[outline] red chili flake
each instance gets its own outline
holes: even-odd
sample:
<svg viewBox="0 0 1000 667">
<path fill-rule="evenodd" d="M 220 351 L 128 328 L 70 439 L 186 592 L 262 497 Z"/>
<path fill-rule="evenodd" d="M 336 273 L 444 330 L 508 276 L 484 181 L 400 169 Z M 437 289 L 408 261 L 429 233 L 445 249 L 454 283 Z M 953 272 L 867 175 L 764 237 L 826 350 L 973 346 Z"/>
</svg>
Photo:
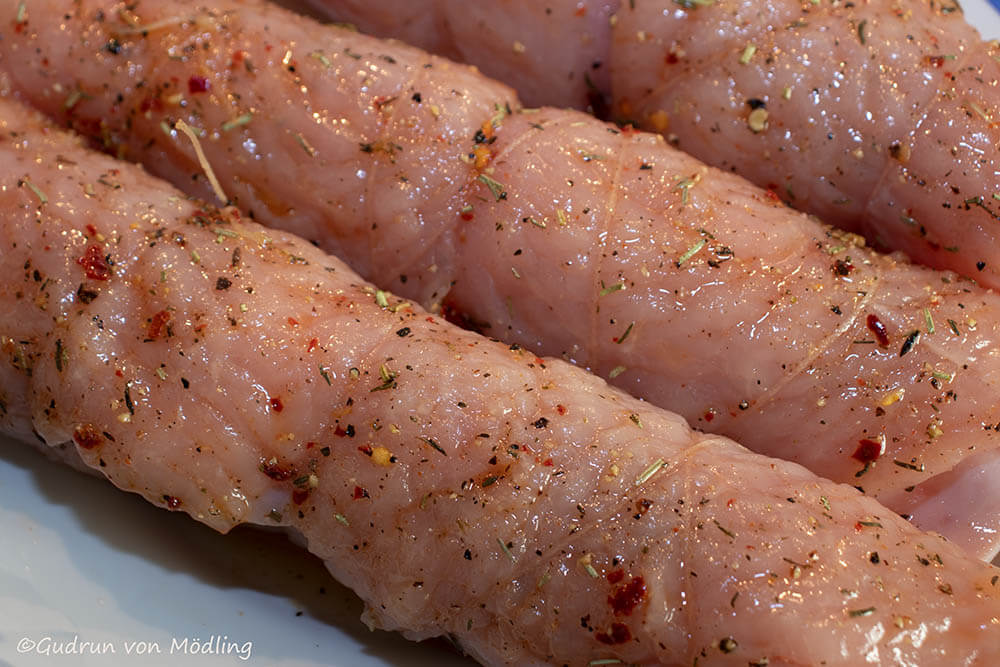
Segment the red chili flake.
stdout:
<svg viewBox="0 0 1000 667">
<path fill-rule="evenodd" d="M 182 503 L 180 499 L 176 497 L 169 495 L 164 494 L 162 497 L 168 509 L 174 510 L 180 507 Z"/>
<path fill-rule="evenodd" d="M 318 338 L 314 338 L 309 341 L 309 342 L 307 346 L 307 352 L 310 352 L 314 350 L 318 344 Z"/>
<path fill-rule="evenodd" d="M 84 268 L 87 277 L 93 280 L 107 281 L 111 276 L 111 269 L 104 252 L 104 246 L 92 244 L 87 247 L 82 257 L 77 259 L 77 263 Z"/>
<path fill-rule="evenodd" d="M 285 481 L 293 477 L 296 472 L 294 468 L 288 468 L 282 467 L 278 462 L 270 462 L 262 457 L 259 466 L 260 471 L 270 478 L 276 481 Z"/>
<path fill-rule="evenodd" d="M 552 460 L 553 459 L 549 458 L 542 463 L 542 465 L 547 467 L 551 467 L 554 465 Z"/>
<path fill-rule="evenodd" d="M 887 329 L 877 316 L 873 314 L 869 314 L 866 319 L 867 328 L 875 335 L 880 346 L 885 347 L 889 346 L 889 339 Z"/>
<path fill-rule="evenodd" d="M 852 455 L 853 458 L 863 463 L 869 463 L 877 460 L 883 454 L 883 447 L 882 443 L 869 439 L 861 439 L 857 448 Z"/>
<path fill-rule="evenodd" d="M 607 580 L 612 584 L 617 584 L 623 579 L 625 574 L 623 569 L 617 569 L 609 572 L 606 576 Z"/>
<path fill-rule="evenodd" d="M 96 427 L 91 424 L 80 424 L 75 427 L 73 434 L 73 439 L 79 447 L 90 450 L 104 443 L 104 437 L 100 431 L 98 431 Z"/>
<path fill-rule="evenodd" d="M 471 210 L 463 210 L 460 214 L 460 218 L 465 221 L 470 221 L 474 219 L 474 212 Z"/>
<path fill-rule="evenodd" d="M 727 508 L 731 509 L 735 504 L 735 499 L 729 499 L 726 504 Z"/>
<path fill-rule="evenodd" d="M 846 277 L 856 268 L 850 263 L 841 259 L 837 259 L 832 267 L 834 274 L 841 277 Z"/>
<path fill-rule="evenodd" d="M 205 77 L 197 76 L 191 76 L 188 81 L 188 89 L 191 94 L 202 93 L 208 91 L 210 87 L 210 83 Z"/>
<path fill-rule="evenodd" d="M 705 421 L 710 422 L 714 419 L 715 415 L 715 412 L 711 410 L 707 410 L 709 411 L 706 411 L 703 417 Z"/>
<path fill-rule="evenodd" d="M 582 17 L 586 15 L 587 8 L 583 5 L 579 5 L 574 13 L 576 17 Z"/>
<path fill-rule="evenodd" d="M 567 411 L 566 407 L 560 404 L 556 405 L 556 410 L 559 415 L 565 415 Z"/>
<path fill-rule="evenodd" d="M 338 423 L 335 428 L 334 434 L 339 437 L 354 437 L 356 433 L 355 428 L 352 424 L 348 424 L 345 429 Z"/>
<path fill-rule="evenodd" d="M 96 227 L 92 224 L 88 223 L 85 227 L 88 236 L 92 237 L 97 235 L 97 231 Z"/>
<path fill-rule="evenodd" d="M 635 577 L 627 584 L 617 589 L 613 594 L 608 597 L 608 602 L 612 609 L 615 615 L 630 615 L 634 610 L 642 601 L 646 594 L 646 589 L 643 577 Z"/>
<path fill-rule="evenodd" d="M 355 500 L 367 498 L 371 498 L 367 490 L 359 486 L 354 487 L 353 497 Z"/>
<path fill-rule="evenodd" d="M 368 445 L 358 446 L 358 450 L 368 456 L 372 456 L 373 451 L 371 447 Z"/>
<path fill-rule="evenodd" d="M 295 505 L 300 505 L 307 500 L 310 493 L 308 489 L 302 489 L 296 488 L 292 493 L 292 500 Z"/>
<path fill-rule="evenodd" d="M 668 64 L 675 64 L 679 62 L 679 59 L 676 53 L 671 51 L 666 54 L 665 61 Z"/>
<path fill-rule="evenodd" d="M 281 412 L 283 409 L 283 403 L 280 397 L 270 397 L 269 402 L 274 412 Z"/>
<path fill-rule="evenodd" d="M 925 60 L 927 64 L 938 68 L 942 67 L 946 59 L 944 56 L 926 56 Z"/>
<path fill-rule="evenodd" d="M 628 626 L 622 623 L 613 623 L 609 633 L 602 632 L 595 635 L 595 639 L 603 644 L 612 645 L 626 643 L 632 638 Z"/>
<path fill-rule="evenodd" d="M 316 446 L 317 443 L 312 441 L 308 441 L 306 444 L 306 449 L 311 449 Z"/>
<path fill-rule="evenodd" d="M 298 326 L 299 322 L 294 318 L 288 316 L 287 321 L 290 326 Z"/>
<path fill-rule="evenodd" d="M 775 190 L 769 187 L 765 192 L 766 196 L 776 202 L 781 202 L 781 198 Z"/>
<path fill-rule="evenodd" d="M 147 339 L 154 340 L 162 334 L 166 324 L 171 319 L 171 314 L 165 310 L 161 310 L 152 316 L 147 331 Z"/>
</svg>

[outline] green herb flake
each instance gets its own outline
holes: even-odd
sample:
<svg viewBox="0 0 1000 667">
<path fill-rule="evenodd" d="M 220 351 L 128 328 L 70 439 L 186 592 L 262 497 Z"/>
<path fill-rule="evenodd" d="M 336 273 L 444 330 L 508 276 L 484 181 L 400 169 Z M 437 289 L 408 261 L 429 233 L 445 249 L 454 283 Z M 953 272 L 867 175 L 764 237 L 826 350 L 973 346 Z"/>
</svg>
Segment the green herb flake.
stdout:
<svg viewBox="0 0 1000 667">
<path fill-rule="evenodd" d="M 516 562 L 515 558 L 506 543 L 498 537 L 496 539 L 502 550 L 511 561 L 512 563 Z"/>
<path fill-rule="evenodd" d="M 39 200 L 40 206 L 49 202 L 48 198 L 42 190 L 25 177 L 18 182 L 18 186 L 25 186 L 29 188 Z"/>
<path fill-rule="evenodd" d="M 628 326 L 622 335 L 613 339 L 616 344 L 622 344 L 626 339 L 629 335 L 633 328 L 635 324 L 634 320 Z"/>
<path fill-rule="evenodd" d="M 748 43 L 741 54 L 739 59 L 739 63 L 743 65 L 747 65 L 753 57 L 757 51 L 757 46 L 751 43 Z"/>
<path fill-rule="evenodd" d="M 923 464 L 916 465 L 916 464 L 898 460 L 894 460 L 893 463 L 898 466 L 902 468 L 910 470 L 919 472 L 923 472 L 925 468 Z"/>
<path fill-rule="evenodd" d="M 238 127 L 246 125 L 250 123 L 253 117 L 252 113 L 248 112 L 225 122 L 221 127 L 222 131 L 227 132 L 232 130 Z"/>
<path fill-rule="evenodd" d="M 421 437 L 420 439 L 444 456 L 448 455 L 446 451 L 434 440 L 430 438 L 425 437 Z"/>
<path fill-rule="evenodd" d="M 876 609 L 875 607 L 868 607 L 863 609 L 851 610 L 848 612 L 850 617 L 855 618 L 859 617 L 868 616 L 874 613 Z"/>
<path fill-rule="evenodd" d="M 301 133 L 296 133 L 295 136 L 296 140 L 302 148 L 310 157 L 315 157 L 316 151 L 309 143 Z"/>
<path fill-rule="evenodd" d="M 863 19 L 859 24 L 857 30 L 858 37 L 861 44 L 864 45 L 867 43 L 867 38 L 866 34 L 865 29 L 867 25 L 867 19 Z"/>
<path fill-rule="evenodd" d="M 619 365 L 614 368 L 610 371 L 608 375 L 608 379 L 613 379 L 617 377 L 627 370 L 627 366 Z"/>
<path fill-rule="evenodd" d="M 605 286 L 602 280 L 602 288 L 598 295 L 602 297 L 617 291 L 624 290 L 626 286 L 624 282 L 620 282 L 609 286 Z"/>
<path fill-rule="evenodd" d="M 692 245 L 688 250 L 683 253 L 676 263 L 676 267 L 679 268 L 707 245 L 707 240 L 703 238 Z"/>
<path fill-rule="evenodd" d="M 949 318 L 947 321 L 953 333 L 957 336 L 961 336 L 961 333 L 959 329 L 955 320 Z"/>
<path fill-rule="evenodd" d="M 318 367 L 320 375 L 321 375 L 328 385 L 332 385 L 329 373 L 327 368 L 321 364 Z"/>
<path fill-rule="evenodd" d="M 644 428 L 639 416 L 634 413 L 629 415 L 630 420 L 637 426 L 640 428 Z"/>
<path fill-rule="evenodd" d="M 508 197 L 505 186 L 489 176 L 485 174 L 480 174 L 477 179 L 486 185 L 497 202 Z"/>
<path fill-rule="evenodd" d="M 645 469 L 636 479 L 635 486 L 640 486 L 646 482 L 658 472 L 661 468 L 665 467 L 666 463 L 661 457 Z"/>
<path fill-rule="evenodd" d="M 926 329 L 928 335 L 935 333 L 935 327 L 931 312 L 928 308 L 924 308 L 923 313 L 925 321 Z"/>
<path fill-rule="evenodd" d="M 395 372 L 391 371 L 383 364 L 380 367 L 380 376 L 382 380 L 381 384 L 369 390 L 372 392 L 387 390 L 395 387 L 397 374 Z"/>
<path fill-rule="evenodd" d="M 334 515 L 336 520 L 345 526 L 351 526 L 348 520 L 343 514 L 337 513 Z"/>
<path fill-rule="evenodd" d="M 377 290 L 375 293 L 375 300 L 376 304 L 382 308 L 388 308 L 389 303 L 385 292 L 381 290 Z"/>
<path fill-rule="evenodd" d="M 733 532 L 722 526 L 718 520 L 714 519 L 713 518 L 713 522 L 717 528 L 721 531 L 727 536 L 731 538 L 735 538 L 737 536 Z"/>
</svg>

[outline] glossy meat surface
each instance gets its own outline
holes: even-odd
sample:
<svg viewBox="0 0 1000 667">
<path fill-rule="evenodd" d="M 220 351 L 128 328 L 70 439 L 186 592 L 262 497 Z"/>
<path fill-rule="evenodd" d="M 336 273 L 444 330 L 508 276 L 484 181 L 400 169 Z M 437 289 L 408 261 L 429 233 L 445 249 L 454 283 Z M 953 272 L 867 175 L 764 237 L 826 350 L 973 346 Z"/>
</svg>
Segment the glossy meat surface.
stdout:
<svg viewBox="0 0 1000 667">
<path fill-rule="evenodd" d="M 528 0 L 469 4 L 460 0 L 422 2 L 419 22 L 402 1 L 306 1 L 319 14 L 349 21 L 374 34 L 390 36 L 469 62 L 523 91 L 530 103 L 585 108 L 601 97 L 608 99 L 608 117 L 665 134 L 677 146 L 715 166 L 733 170 L 799 208 L 866 237 L 880 247 L 904 251 L 916 262 L 960 272 L 994 288 L 1000 286 L 1000 204 L 992 195 L 1000 185 L 997 155 L 1000 69 L 996 44 L 984 42 L 964 18 L 958 2 L 876 0 L 872 2 L 813 2 L 809 0 L 681 2 L 670 0 L 532 2 Z M 545 7 L 545 17 L 523 17 L 533 7 Z M 579 60 L 570 77 L 564 64 L 575 55 Z M 579 76 L 589 61 L 589 77 Z M 556 57 L 553 67 L 539 66 Z"/>
<path fill-rule="evenodd" d="M 6 216 L 0 235 L 0 329 L 3 432 L 38 445 L 74 449 L 83 462 L 122 488 L 223 531 L 241 523 L 288 526 L 368 603 L 367 622 L 417 638 L 448 633 L 486 664 L 585 664 L 598 659 L 647 664 L 849 664 L 878 659 L 925 665 L 996 664 L 1000 601 L 997 569 L 976 561 L 938 537 L 924 534 L 859 492 L 818 478 L 799 466 L 758 456 L 723 438 L 695 433 L 678 417 L 626 396 L 578 368 L 467 333 L 362 282 L 340 262 L 303 241 L 189 200 L 136 168 L 92 153 L 9 102 L 0 102 L 0 201 Z"/>
<path fill-rule="evenodd" d="M 291 16 L 276 8 L 251 2 L 219 3 L 208 13 L 195 3 L 171 2 L 134 17 L 112 3 L 89 2 L 62 20 L 30 14 L 23 31 L 0 43 L 8 88 L 101 141 L 106 149 L 139 160 L 187 190 L 212 197 L 189 140 L 172 125 L 181 118 L 205 132 L 200 141 L 228 196 L 262 222 L 299 233 L 349 261 L 363 275 L 423 304 L 458 315 L 490 335 L 588 367 L 637 395 L 676 411 L 698 427 L 732 437 L 756 451 L 796 461 L 835 480 L 857 485 L 924 528 L 942 532 L 988 560 L 1000 546 L 1000 486 L 968 491 L 947 482 L 962 461 L 974 472 L 998 445 L 1000 298 L 950 274 L 940 274 L 875 254 L 849 236 L 823 227 L 734 176 L 706 167 L 651 135 L 621 131 L 577 113 L 546 109 L 520 114 L 509 90 L 470 71 L 404 47 Z M 929 511 L 945 502 L 949 512 Z"/>
</svg>

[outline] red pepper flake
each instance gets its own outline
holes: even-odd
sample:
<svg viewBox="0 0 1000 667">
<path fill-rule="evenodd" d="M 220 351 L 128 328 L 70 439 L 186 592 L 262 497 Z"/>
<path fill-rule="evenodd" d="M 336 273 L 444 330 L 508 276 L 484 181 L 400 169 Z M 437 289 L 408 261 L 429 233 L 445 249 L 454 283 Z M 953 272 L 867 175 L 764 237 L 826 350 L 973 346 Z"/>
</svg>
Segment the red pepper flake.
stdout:
<svg viewBox="0 0 1000 667">
<path fill-rule="evenodd" d="M 301 505 L 308 499 L 310 491 L 307 489 L 303 489 L 297 488 L 292 491 L 292 500 L 295 505 Z"/>
<path fill-rule="evenodd" d="M 643 577 L 635 577 L 627 584 L 615 590 L 613 594 L 608 597 L 608 602 L 612 609 L 615 615 L 630 615 L 634 610 L 642 601 L 646 594 L 646 589 Z"/>
<path fill-rule="evenodd" d="M 85 227 L 86 232 L 88 236 L 93 237 L 97 235 L 97 231 L 96 227 L 92 224 L 88 223 Z"/>
<path fill-rule="evenodd" d="M 372 456 L 373 452 L 372 447 L 368 445 L 358 446 L 358 450 L 368 456 Z"/>
<path fill-rule="evenodd" d="M 765 192 L 766 196 L 776 202 L 781 202 L 781 198 L 775 190 L 769 187 Z"/>
<path fill-rule="evenodd" d="M 104 443 L 104 437 L 100 431 L 92 424 L 80 424 L 75 427 L 73 434 L 73 439 L 79 447 L 90 450 Z"/>
<path fill-rule="evenodd" d="M 299 322 L 293 317 L 289 317 L 288 316 L 287 321 L 290 326 L 298 326 Z"/>
<path fill-rule="evenodd" d="M 559 415 L 565 415 L 567 411 L 567 408 L 561 404 L 556 405 L 556 410 Z"/>
<path fill-rule="evenodd" d="M 852 455 L 853 458 L 863 463 L 868 463 L 876 461 L 884 452 L 884 444 L 870 439 L 861 439 L 857 448 Z"/>
<path fill-rule="evenodd" d="M 628 626 L 622 623 L 613 623 L 608 633 L 602 632 L 594 635 L 598 642 L 609 645 L 623 644 L 629 641 L 632 637 Z"/>
<path fill-rule="evenodd" d="M 464 221 L 470 221 L 474 219 L 474 212 L 471 210 L 462 210 L 460 213 L 460 218 Z"/>
<path fill-rule="evenodd" d="M 199 76 L 191 76 L 188 81 L 188 88 L 190 93 L 193 94 L 207 92 L 210 87 L 210 83 L 205 77 Z"/>
<path fill-rule="evenodd" d="M 612 584 L 617 584 L 623 579 L 625 574 L 623 569 L 617 569 L 609 572 L 606 576 L 607 580 Z"/>
<path fill-rule="evenodd" d="M 542 465 L 547 467 L 551 467 L 554 465 L 552 460 L 553 459 L 549 458 L 542 463 Z"/>
<path fill-rule="evenodd" d="M 668 64 L 675 64 L 679 62 L 679 59 L 676 53 L 672 51 L 666 53 L 665 62 Z"/>
<path fill-rule="evenodd" d="M 306 449 L 311 449 L 316 446 L 317 443 L 312 441 L 308 441 L 306 444 Z"/>
<path fill-rule="evenodd" d="M 876 337 L 880 346 L 886 348 L 889 344 L 889 339 L 887 330 L 885 326 L 875 314 L 869 314 L 866 319 L 866 323 L 868 328 Z"/>
<path fill-rule="evenodd" d="M 167 507 L 172 510 L 176 510 L 180 507 L 182 503 L 180 499 L 176 497 L 169 495 L 164 494 L 162 497 Z"/>
<path fill-rule="evenodd" d="M 703 416 L 703 417 L 705 421 L 709 422 L 713 421 L 713 420 L 715 416 L 715 411 L 713 410 L 707 410 Z"/>
<path fill-rule="evenodd" d="M 259 467 L 260 471 L 270 478 L 276 481 L 285 481 L 293 477 L 296 472 L 294 468 L 285 468 L 275 461 L 269 461 L 261 457 Z"/>
<path fill-rule="evenodd" d="M 270 397 L 269 402 L 274 412 L 281 412 L 283 409 L 283 403 L 280 397 Z"/>
<path fill-rule="evenodd" d="M 311 352 L 312 351 L 317 347 L 318 343 L 318 338 L 314 338 L 309 341 L 309 342 L 307 346 L 307 352 Z"/>
<path fill-rule="evenodd" d="M 365 488 L 358 486 L 354 486 L 353 499 L 357 500 L 371 497 Z"/>
<path fill-rule="evenodd" d="M 349 423 L 345 429 L 338 423 L 335 428 L 334 434 L 339 437 L 354 437 L 356 432 L 354 426 Z"/>
<path fill-rule="evenodd" d="M 84 268 L 87 277 L 93 280 L 107 281 L 111 276 L 111 269 L 104 252 L 104 246 L 92 244 L 87 247 L 82 257 L 77 259 L 77 263 Z"/>
<path fill-rule="evenodd" d="M 152 316 L 147 331 L 147 339 L 151 340 L 155 340 L 162 334 L 166 324 L 171 319 L 171 314 L 165 310 L 161 310 Z"/>
</svg>

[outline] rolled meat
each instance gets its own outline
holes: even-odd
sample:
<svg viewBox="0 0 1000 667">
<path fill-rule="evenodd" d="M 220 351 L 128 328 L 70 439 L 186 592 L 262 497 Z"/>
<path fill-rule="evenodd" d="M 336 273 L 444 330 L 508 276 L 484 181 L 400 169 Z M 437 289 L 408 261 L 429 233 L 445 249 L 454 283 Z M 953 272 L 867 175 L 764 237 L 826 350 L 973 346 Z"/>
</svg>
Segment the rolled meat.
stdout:
<svg viewBox="0 0 1000 667">
<path fill-rule="evenodd" d="M 693 432 L 680 417 L 628 396 L 574 366 L 462 331 L 410 303 L 361 281 L 344 264 L 292 235 L 268 229 L 190 199 L 134 167 L 95 154 L 7 100 L 0 103 L 0 203 L 7 216 L 0 232 L 0 332 L 1 431 L 86 466 L 123 488 L 224 532 L 241 522 L 281 527 L 298 534 L 338 579 L 355 589 L 367 604 L 366 622 L 417 638 L 447 634 L 485 664 L 770 664 L 851 664 L 882 659 L 922 665 L 997 663 L 998 571 L 938 537 L 923 533 L 856 490 L 816 477 L 800 466 L 755 455 L 725 438 Z"/>
</svg>

